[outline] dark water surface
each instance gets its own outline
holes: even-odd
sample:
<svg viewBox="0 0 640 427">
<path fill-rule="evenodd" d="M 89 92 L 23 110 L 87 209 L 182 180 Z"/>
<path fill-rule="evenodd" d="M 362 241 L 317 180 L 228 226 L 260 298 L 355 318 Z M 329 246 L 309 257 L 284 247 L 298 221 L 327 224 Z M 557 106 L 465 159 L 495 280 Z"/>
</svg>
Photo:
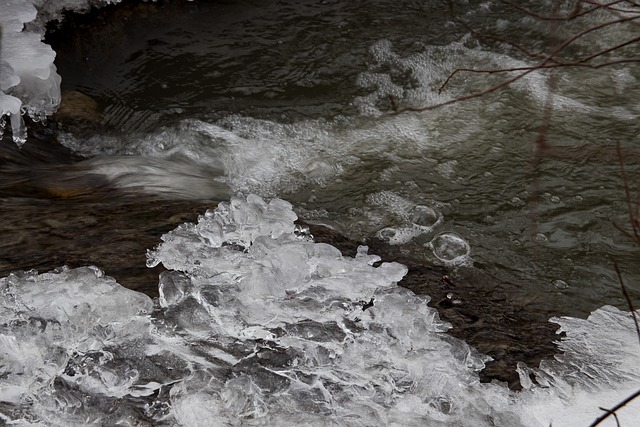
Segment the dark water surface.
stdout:
<svg viewBox="0 0 640 427">
<path fill-rule="evenodd" d="M 0 159 L 2 182 L 0 186 L 0 228 L 3 238 L 0 244 L 0 275 L 5 276 L 13 271 L 34 269 L 43 272 L 65 265 L 72 267 L 95 265 L 112 275 L 124 286 L 157 296 L 157 279 L 160 268 L 150 269 L 145 266 L 147 249 L 158 245 L 160 236 L 183 222 L 196 220 L 198 214 L 216 204 L 212 201 L 183 201 L 161 200 L 150 196 L 122 194 L 99 177 L 69 171 L 79 158 L 53 141 L 34 134 L 28 145 L 18 151 L 8 138 L 3 141 Z"/>
</svg>

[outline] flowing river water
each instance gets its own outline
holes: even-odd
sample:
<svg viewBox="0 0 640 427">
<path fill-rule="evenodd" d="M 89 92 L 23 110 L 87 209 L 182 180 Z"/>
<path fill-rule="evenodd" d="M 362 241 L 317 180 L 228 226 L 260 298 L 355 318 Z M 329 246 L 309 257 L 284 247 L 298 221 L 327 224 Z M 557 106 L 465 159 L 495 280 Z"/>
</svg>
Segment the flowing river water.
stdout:
<svg viewBox="0 0 640 427">
<path fill-rule="evenodd" d="M 2 153 L 2 276 L 19 269 L 96 265 L 124 285 L 156 297 L 158 269 L 145 268 L 145 251 L 159 244 L 159 236 L 232 196 L 287 199 L 298 216 L 308 223 L 325 225 L 353 242 L 380 240 L 394 256 L 419 264 L 447 268 L 445 283 L 470 280 L 478 292 L 510 309 L 501 323 L 529 310 L 545 318 L 557 315 L 584 317 L 605 304 L 626 308 L 613 263 L 617 263 L 632 296 L 640 294 L 638 247 L 618 229 L 629 229 L 629 210 L 616 146 L 621 149 L 634 206 L 639 159 L 640 72 L 634 63 L 595 69 L 574 67 L 556 70 L 552 109 L 545 111 L 551 72 L 536 72 L 507 87 L 478 98 L 429 111 L 394 113 L 394 107 L 428 106 L 483 89 L 501 81 L 505 74 L 457 74 L 439 94 L 438 89 L 455 68 L 513 68 L 531 61 L 519 50 L 497 40 L 472 38 L 456 18 L 485 34 L 496 34 L 537 51 L 547 49 L 551 27 L 502 2 L 462 2 L 450 9 L 447 3 L 409 0 L 330 1 L 302 0 L 220 1 L 129 3 L 106 7 L 49 24 L 46 40 L 57 52 L 56 63 L 68 101 L 49 127 L 32 126 L 29 142 L 19 151 L 4 135 Z M 620 25 L 577 41 L 570 54 L 581 55 L 633 37 L 639 30 L 633 25 Z M 472 307 L 476 293 L 440 285 L 441 299 Z M 570 33 L 584 25 L 596 25 L 606 18 L 595 13 L 555 31 Z M 550 149 L 539 155 L 535 143 L 544 127 Z M 470 278 L 459 272 L 470 267 L 489 275 Z M 438 252 L 444 234 L 449 249 Z M 637 44 L 627 51 L 637 55 Z"/>
<path fill-rule="evenodd" d="M 598 69 L 565 69 L 560 76 L 547 140 L 554 148 L 535 165 L 534 152 L 548 88 L 544 75 L 531 75 L 510 87 L 477 99 L 422 113 L 391 114 L 390 94 L 403 106 L 424 106 L 487 87 L 500 79 L 489 75 L 462 75 L 453 79 L 441 96 L 434 92 L 456 67 L 495 68 L 522 65 L 521 53 L 499 43 L 478 44 L 452 17 L 442 2 L 252 2 L 216 1 L 211 2 L 143 4 L 125 8 L 114 7 L 50 30 L 64 90 L 82 92 L 96 100 L 105 122 L 99 126 L 78 126 L 60 139 L 80 155 L 130 155 L 165 160 L 207 179 L 222 174 L 232 193 L 282 197 L 292 202 L 303 219 L 327 223 L 354 240 L 372 236 L 385 228 L 415 256 L 434 261 L 425 246 L 439 231 L 455 232 L 470 244 L 474 264 L 492 272 L 505 271 L 520 278 L 535 303 L 555 306 L 567 314 L 584 316 L 601 304 L 623 305 L 612 262 L 618 262 L 631 288 L 637 290 L 637 247 L 614 226 L 629 227 L 629 217 L 615 144 L 621 144 L 632 188 L 638 163 L 637 70 L 633 65 Z M 510 7 L 472 2 L 454 12 L 481 30 L 544 49 L 547 24 L 528 21 Z M 431 233 L 413 233 L 409 230 L 418 205 L 432 207 L 443 219 Z M 200 183 L 174 183 L 184 199 L 227 199 L 228 194 Z M 636 27 L 622 27 L 597 36 L 599 45 L 618 40 Z M 119 176 L 107 159 L 85 167 L 96 173 Z M 576 51 L 592 48 L 592 40 L 577 42 Z M 140 161 L 140 168 L 169 168 Z M 138 184 L 155 179 L 138 176 Z M 162 181 L 153 192 L 162 193 Z"/>
</svg>

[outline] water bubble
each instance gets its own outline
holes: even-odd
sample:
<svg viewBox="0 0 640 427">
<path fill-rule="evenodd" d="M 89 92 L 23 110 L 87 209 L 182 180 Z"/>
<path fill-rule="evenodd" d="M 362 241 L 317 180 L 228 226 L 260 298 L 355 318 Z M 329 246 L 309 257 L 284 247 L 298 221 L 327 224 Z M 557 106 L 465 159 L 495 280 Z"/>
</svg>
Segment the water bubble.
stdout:
<svg viewBox="0 0 640 427">
<path fill-rule="evenodd" d="M 511 200 L 511 204 L 515 206 L 520 206 L 524 204 L 524 202 L 518 197 L 513 197 Z"/>
<path fill-rule="evenodd" d="M 409 212 L 412 223 L 418 226 L 427 227 L 433 227 L 437 223 L 441 216 L 432 208 L 428 206 L 422 205 L 417 205 Z"/>
<path fill-rule="evenodd" d="M 547 241 L 548 239 L 546 235 L 542 233 L 536 233 L 532 238 L 533 241 L 541 243 Z"/>
<path fill-rule="evenodd" d="M 560 198 L 557 196 L 552 196 L 550 199 L 551 202 L 554 203 L 558 203 L 560 202 Z"/>
<path fill-rule="evenodd" d="M 465 264 L 469 261 L 470 247 L 468 243 L 461 237 L 454 233 L 441 233 L 434 237 L 432 241 L 427 245 L 438 259 L 449 265 L 461 265 Z"/>
<path fill-rule="evenodd" d="M 381 240 L 388 243 L 392 241 L 396 236 L 397 233 L 395 229 L 391 228 L 388 227 L 378 231 L 377 233 L 377 237 Z"/>
<path fill-rule="evenodd" d="M 569 287 L 568 283 L 562 280 L 556 280 L 552 282 L 553 287 L 556 289 L 560 290 L 564 290 L 568 288 Z"/>
</svg>

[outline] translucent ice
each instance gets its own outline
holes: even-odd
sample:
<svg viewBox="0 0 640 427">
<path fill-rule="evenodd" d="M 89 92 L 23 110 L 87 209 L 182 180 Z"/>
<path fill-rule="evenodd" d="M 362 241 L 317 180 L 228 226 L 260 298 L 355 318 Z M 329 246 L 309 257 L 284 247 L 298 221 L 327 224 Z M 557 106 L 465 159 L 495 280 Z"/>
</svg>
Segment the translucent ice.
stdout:
<svg viewBox="0 0 640 427">
<path fill-rule="evenodd" d="M 73 412 L 87 405 L 83 397 L 103 395 L 118 398 L 131 392 L 140 377 L 139 366 L 134 367 L 124 362 L 123 349 L 140 339 L 150 327 L 148 314 L 152 308 L 152 301 L 144 295 L 121 287 L 112 279 L 104 276 L 97 268 L 81 268 L 73 270 L 64 268 L 57 271 L 38 275 L 33 272 L 14 274 L 0 280 L 0 344 L 0 366 L 0 402 L 10 403 L 14 409 L 10 414 L 4 414 L 4 420 L 19 419 L 43 422 L 42 425 L 73 425 Z M 57 411 L 65 413 L 61 418 Z"/>
<path fill-rule="evenodd" d="M 566 332 L 567 336 L 559 342 L 559 348 L 564 353 L 553 360 L 541 361 L 539 368 L 530 368 L 523 364 L 518 365 L 522 385 L 530 391 L 524 394 L 522 402 L 532 413 L 531 417 L 549 424 L 567 426 L 581 426 L 588 425 L 604 413 L 600 408 L 611 408 L 629 396 L 640 388 L 640 370 L 637 332 L 631 315 L 614 307 L 606 306 L 594 311 L 586 320 L 568 317 L 554 318 L 550 320 L 561 325 L 558 333 Z M 640 417 L 640 403 L 635 400 L 616 412 L 619 424 L 611 416 L 608 422 L 600 425 L 633 425 Z"/>
<path fill-rule="evenodd" d="M 229 216 L 229 205 L 238 207 L 234 218 L 251 218 L 254 224 L 273 217 L 292 216 L 287 205 L 282 203 L 262 218 L 260 212 L 266 212 L 265 202 L 253 195 L 248 201 L 237 199 L 201 217 L 197 225 L 185 225 L 164 237 L 165 242 L 151 255 L 155 260 L 181 272 L 164 273 L 160 285 L 166 309 L 164 321 L 173 328 L 189 330 L 193 337 L 212 333 L 218 343 L 230 338 L 237 351 L 243 347 L 246 355 L 232 362 L 236 373 L 232 381 L 202 372 L 189 378 L 172 389 L 173 414 L 181 425 L 216 425 L 208 419 L 241 420 L 245 423 L 320 425 L 328 423 L 355 425 L 501 425 L 546 426 L 555 415 L 571 413 L 575 419 L 589 419 L 566 408 L 577 403 L 597 414 L 597 402 L 580 400 L 588 374 L 568 385 L 546 389 L 534 384 L 518 395 L 501 386 L 480 384 L 476 373 L 487 359 L 460 342 L 441 334 L 448 329 L 423 299 L 393 285 L 406 272 L 402 266 L 387 263 L 376 269 L 370 266 L 377 260 L 361 246 L 355 259 L 346 259 L 333 247 L 299 239 L 290 229 L 275 237 L 267 226 L 243 239 L 221 231 L 235 223 Z M 606 368 L 607 360 L 594 355 L 589 348 L 571 349 L 582 353 L 582 366 L 594 362 Z M 557 362 L 569 371 L 557 371 L 556 385 L 575 375 L 570 363 Z M 468 253 L 465 245 L 455 245 L 447 258 L 453 260 Z M 611 329 L 628 328 L 619 317 L 610 324 Z M 595 391 L 597 398 L 610 399 L 609 390 Z M 557 414 L 543 410 L 551 402 L 558 405 Z M 622 382 L 636 367 L 623 366 Z M 569 326 L 567 343 L 573 342 L 573 328 Z M 634 336 L 624 336 L 623 343 L 634 342 Z M 589 331 L 601 325 L 589 324 L 583 328 Z M 577 328 L 577 341 L 583 332 Z"/>
<path fill-rule="evenodd" d="M 55 52 L 41 41 L 46 21 L 59 17 L 63 10 L 77 10 L 88 7 L 89 0 L 65 0 L 56 2 L 40 0 L 3 0 L 0 10 L 0 90 L 0 137 L 5 126 L 6 115 L 10 117 L 13 139 L 19 146 L 26 141 L 26 130 L 22 116 L 25 112 L 35 121 L 41 121 L 56 110 L 60 102 L 60 87 L 61 79 L 54 64 Z M 101 3 L 107 4 L 115 1 L 105 0 Z M 29 24 L 29 29 L 25 29 L 25 24 Z"/>
<path fill-rule="evenodd" d="M 477 383 L 476 371 L 482 368 L 485 358 L 478 355 L 461 342 L 440 336 L 448 328 L 426 304 L 427 300 L 395 285 L 406 272 L 406 267 L 395 263 L 384 263 L 375 269 L 372 265 L 380 258 L 368 255 L 366 247 L 359 248 L 356 258 L 345 258 L 333 247 L 298 238 L 293 227 L 294 215 L 289 204 L 278 199 L 267 203 L 255 195 L 246 199 L 234 199 L 201 217 L 197 224 L 185 225 L 163 237 L 164 243 L 149 256 L 176 271 L 163 274 L 160 285 L 162 305 L 166 307 L 164 322 L 173 328 L 187 330 L 196 337 L 211 333 L 219 340 L 228 340 L 245 349 L 246 355 L 234 364 L 238 374 L 232 381 L 200 375 L 183 382 L 171 392 L 176 417 L 181 424 L 205 423 L 210 418 L 230 420 L 261 418 L 267 424 L 286 423 L 316 425 L 328 417 L 338 424 L 360 425 L 398 423 L 404 425 L 416 425 L 440 413 L 442 407 L 466 407 L 455 395 L 459 384 Z M 445 368 L 446 362 L 452 355 L 463 363 Z"/>
<path fill-rule="evenodd" d="M 5 116 L 10 116 L 14 142 L 21 144 L 26 140 L 26 131 L 21 116 L 23 111 L 28 113 L 34 120 L 39 121 L 55 111 L 60 101 L 60 78 L 53 63 L 56 54 L 49 46 L 41 42 L 41 34 L 23 30 L 24 24 L 35 19 L 37 14 L 35 6 L 28 0 L 8 0 L 3 3 L 0 18 L 0 51 L 3 55 L 0 59 L 0 121 L 4 123 Z"/>
</svg>

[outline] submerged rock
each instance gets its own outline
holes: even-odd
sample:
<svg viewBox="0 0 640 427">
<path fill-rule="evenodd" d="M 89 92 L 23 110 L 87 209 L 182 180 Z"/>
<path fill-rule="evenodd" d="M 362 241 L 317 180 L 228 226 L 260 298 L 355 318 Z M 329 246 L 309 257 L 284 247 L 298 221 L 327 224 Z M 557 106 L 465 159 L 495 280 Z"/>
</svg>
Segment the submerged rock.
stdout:
<svg viewBox="0 0 640 427">
<path fill-rule="evenodd" d="M 52 120 L 59 126 L 66 131 L 82 135 L 89 135 L 99 129 L 104 125 L 104 119 L 97 102 L 89 96 L 77 90 L 71 91 L 62 91 L 61 103 L 55 114 L 52 116 Z"/>
</svg>

